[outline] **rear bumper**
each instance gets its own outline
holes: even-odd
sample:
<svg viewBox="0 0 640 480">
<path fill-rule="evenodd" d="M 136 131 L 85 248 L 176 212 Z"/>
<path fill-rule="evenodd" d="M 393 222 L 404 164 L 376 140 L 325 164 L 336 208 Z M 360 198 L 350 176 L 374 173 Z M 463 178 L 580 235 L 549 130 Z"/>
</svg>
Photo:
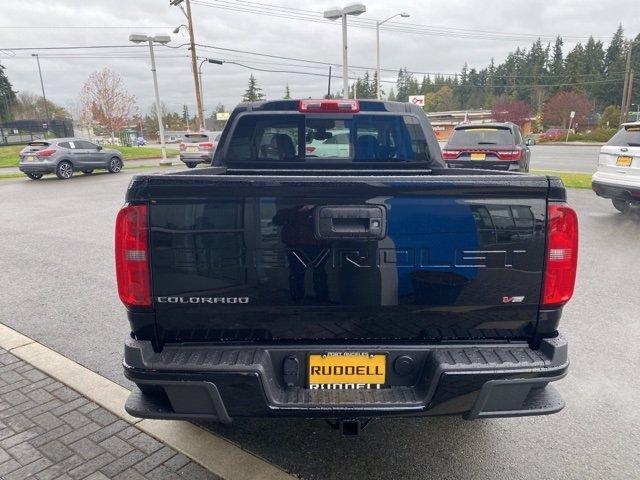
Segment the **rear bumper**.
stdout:
<svg viewBox="0 0 640 480">
<path fill-rule="evenodd" d="M 211 154 L 194 153 L 188 154 L 190 153 L 181 153 L 179 157 L 181 161 L 191 163 L 206 163 L 211 162 L 212 158 Z"/>
<path fill-rule="evenodd" d="M 24 173 L 54 173 L 55 171 L 56 165 L 52 163 L 20 163 L 19 166 L 19 170 Z"/>
<path fill-rule="evenodd" d="M 592 184 L 592 189 L 598 196 L 609 199 L 619 199 L 640 201 L 640 185 L 630 185 L 607 183 L 593 179 Z"/>
<path fill-rule="evenodd" d="M 144 388 L 146 393 L 135 390 L 128 399 L 125 409 L 133 416 L 144 418 L 218 421 L 228 423 L 235 417 L 308 417 L 334 419 L 359 417 L 461 415 L 467 419 L 551 414 L 563 409 L 564 401 L 549 383 L 565 377 L 568 368 L 567 343 L 563 336 L 542 340 L 539 350 L 533 350 L 524 343 L 402 346 L 323 346 L 321 351 L 317 346 L 238 346 L 166 345 L 161 353 L 154 353 L 149 342 L 128 339 L 125 346 L 124 371 L 126 377 Z M 395 386 L 378 390 L 311 390 L 305 387 L 307 353 L 354 350 L 387 354 L 388 382 Z M 412 369 L 399 368 L 397 360 L 409 357 Z M 285 362 L 288 366 L 287 387 L 283 370 Z"/>
<path fill-rule="evenodd" d="M 459 160 L 449 160 L 445 162 L 451 168 L 467 168 L 491 170 L 512 171 L 520 171 L 520 165 L 518 161 L 495 161 L 489 160 L 481 161 Z"/>
</svg>

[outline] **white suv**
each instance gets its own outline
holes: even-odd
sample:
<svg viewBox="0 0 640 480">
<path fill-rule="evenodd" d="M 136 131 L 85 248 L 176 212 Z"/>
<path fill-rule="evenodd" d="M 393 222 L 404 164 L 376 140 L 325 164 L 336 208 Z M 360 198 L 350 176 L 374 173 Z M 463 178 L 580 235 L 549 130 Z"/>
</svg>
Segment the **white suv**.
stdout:
<svg viewBox="0 0 640 480">
<path fill-rule="evenodd" d="M 598 196 L 611 199 L 615 208 L 624 214 L 631 209 L 632 205 L 640 206 L 640 122 L 624 123 L 621 129 L 613 136 L 609 142 L 602 147 L 599 157 L 597 172 L 592 176 L 592 188 Z"/>
</svg>

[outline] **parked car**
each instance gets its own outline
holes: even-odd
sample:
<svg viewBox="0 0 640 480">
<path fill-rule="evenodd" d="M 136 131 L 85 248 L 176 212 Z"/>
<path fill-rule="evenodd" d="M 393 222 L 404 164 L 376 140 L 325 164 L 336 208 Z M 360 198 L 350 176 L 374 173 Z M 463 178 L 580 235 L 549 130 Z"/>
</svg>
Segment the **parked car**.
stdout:
<svg viewBox="0 0 640 480">
<path fill-rule="evenodd" d="M 123 166 L 123 154 L 117 150 L 100 146 L 81 138 L 61 138 L 57 139 L 41 140 L 30 142 L 20 153 L 19 170 L 24 173 L 30 178 L 36 180 L 42 178 L 43 174 L 55 173 L 59 179 L 70 179 L 74 172 L 78 170 L 90 175 L 95 170 L 103 169 L 113 173 L 119 173 Z"/>
<path fill-rule="evenodd" d="M 525 140 L 520 127 L 512 123 L 461 124 L 455 127 L 442 151 L 443 156 L 448 166 L 455 168 L 474 168 L 517 171 L 522 172 L 528 172 L 529 168 L 531 153 L 529 146 L 530 142 Z"/>
<path fill-rule="evenodd" d="M 194 168 L 201 163 L 211 163 L 218 142 L 220 138 L 220 132 L 199 132 L 195 133 L 186 133 L 182 141 L 179 145 L 180 155 L 180 160 L 184 162 L 188 168 Z"/>
<path fill-rule="evenodd" d="M 562 410 L 564 402 L 551 383 L 564 377 L 568 370 L 567 342 L 558 329 L 563 307 L 572 296 L 576 271 L 578 239 L 577 218 L 559 178 L 510 172 L 446 168 L 433 130 L 422 108 L 413 104 L 367 100 L 282 100 L 241 104 L 231 115 L 211 167 L 199 170 L 136 175 L 128 186 L 126 203 L 117 216 L 115 236 L 117 284 L 132 332 L 126 338 L 123 369 L 127 378 L 139 386 L 129 397 L 125 408 L 133 417 L 228 422 L 238 417 L 323 418 L 346 434 L 357 434 L 372 417 L 458 415 L 468 419 L 549 414 Z M 304 139 L 326 137 L 322 132 L 348 130 L 349 149 L 335 150 L 332 157 L 308 155 Z"/>
<path fill-rule="evenodd" d="M 640 206 L 640 122 L 624 123 L 621 128 L 601 149 L 598 162 L 598 168 L 592 179 L 592 188 L 597 195 L 611 200 L 616 209 L 623 213 L 627 212 L 634 206 Z"/>
<path fill-rule="evenodd" d="M 570 129 L 556 128 L 551 128 L 539 135 L 539 141 L 545 142 L 546 141 L 555 141 L 566 140 L 567 134 L 571 134 L 575 133 L 573 129 L 569 130 Z"/>
<path fill-rule="evenodd" d="M 145 146 L 147 142 L 145 141 L 147 140 L 142 137 L 137 137 L 136 141 L 136 145 L 139 146 Z"/>
</svg>

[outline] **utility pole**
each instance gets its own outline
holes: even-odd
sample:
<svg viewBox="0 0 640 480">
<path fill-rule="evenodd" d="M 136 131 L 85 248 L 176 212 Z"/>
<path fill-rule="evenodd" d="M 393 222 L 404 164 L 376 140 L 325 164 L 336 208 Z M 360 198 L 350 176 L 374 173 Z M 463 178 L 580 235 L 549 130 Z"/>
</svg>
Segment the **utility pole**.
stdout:
<svg viewBox="0 0 640 480">
<path fill-rule="evenodd" d="M 201 90 L 201 83 L 199 79 L 199 73 L 197 65 L 197 57 L 195 45 L 195 40 L 190 0 L 175 0 L 170 0 L 169 4 L 172 6 L 178 6 L 186 17 L 187 19 L 187 27 L 189 34 L 192 68 L 196 95 L 196 99 L 198 124 L 198 129 L 204 129 L 204 115 Z M 184 1 L 186 9 L 180 4 Z M 176 32 L 179 28 L 173 31 Z"/>
<path fill-rule="evenodd" d="M 325 98 L 329 99 L 330 97 L 331 99 L 331 89 L 332 71 L 332 66 L 330 65 L 329 67 L 328 84 L 327 96 Z"/>
<path fill-rule="evenodd" d="M 32 54 L 32 56 L 36 57 L 38 68 L 39 76 L 44 104 L 45 113 L 47 125 L 47 129 L 48 129 L 50 120 L 47 102 L 45 92 L 42 75 L 41 68 L 39 60 L 39 55 L 37 54 Z"/>
<path fill-rule="evenodd" d="M 622 95 L 621 114 L 621 121 L 626 121 L 628 113 L 627 108 L 628 100 L 627 102 L 627 97 L 629 86 L 629 79 L 631 68 L 631 56 L 632 52 L 633 42 L 630 41 L 626 43 L 628 44 L 626 63 L 624 82 Z"/>
<path fill-rule="evenodd" d="M 629 114 L 631 107 L 632 94 L 633 90 L 634 75 L 634 71 L 635 70 L 631 69 L 629 75 L 627 95 L 625 109 L 625 113 L 624 122 L 628 121 Z"/>
</svg>

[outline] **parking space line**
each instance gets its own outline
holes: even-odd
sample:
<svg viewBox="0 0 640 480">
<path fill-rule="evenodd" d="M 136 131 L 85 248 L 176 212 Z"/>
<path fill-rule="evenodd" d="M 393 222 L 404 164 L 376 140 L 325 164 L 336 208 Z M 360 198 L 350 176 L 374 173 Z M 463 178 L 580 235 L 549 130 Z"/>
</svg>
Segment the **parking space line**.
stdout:
<svg viewBox="0 0 640 480">
<path fill-rule="evenodd" d="M 295 478 L 274 465 L 244 450 L 223 438 L 217 436 L 189 422 L 177 421 L 143 420 L 130 416 L 123 407 L 129 393 L 128 389 L 98 374 L 26 336 L 0 323 L 0 346 L 15 356 L 30 364 L 39 370 L 73 389 L 93 402 L 108 410 L 115 415 L 190 458 L 215 474 L 227 480 L 294 480 Z"/>
</svg>

